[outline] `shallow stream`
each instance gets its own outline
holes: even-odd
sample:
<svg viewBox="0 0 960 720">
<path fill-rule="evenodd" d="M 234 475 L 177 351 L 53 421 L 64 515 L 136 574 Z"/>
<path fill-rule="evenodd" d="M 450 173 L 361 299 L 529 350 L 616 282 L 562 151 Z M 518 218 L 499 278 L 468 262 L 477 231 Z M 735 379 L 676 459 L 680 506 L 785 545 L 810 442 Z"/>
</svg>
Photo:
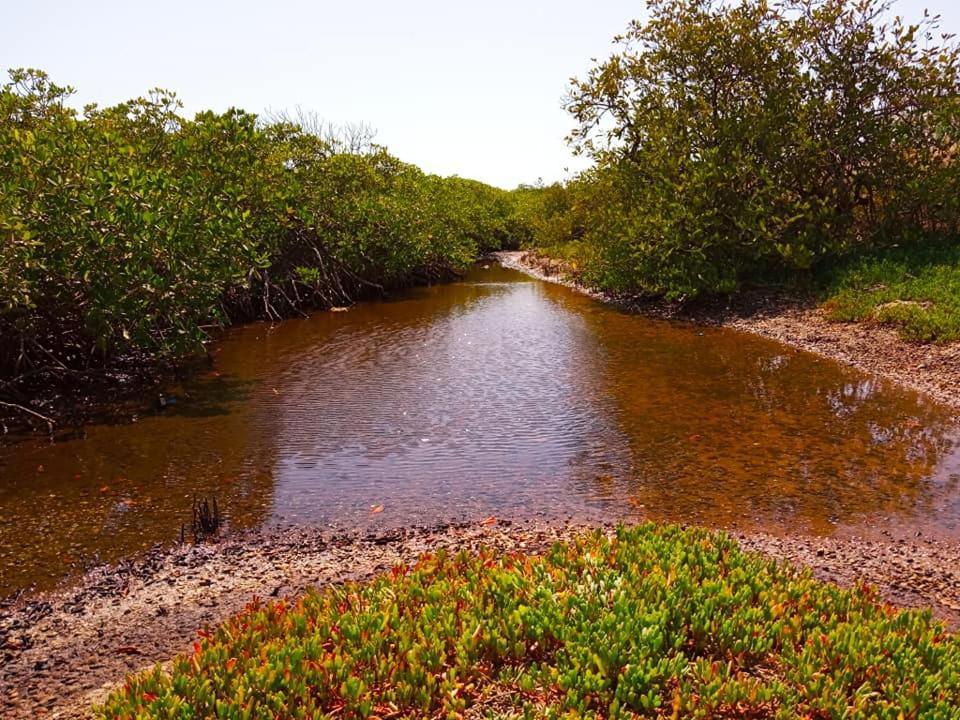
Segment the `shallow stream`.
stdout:
<svg viewBox="0 0 960 720">
<path fill-rule="evenodd" d="M 646 517 L 779 533 L 960 537 L 960 429 L 948 410 L 914 394 L 826 360 L 739 332 L 656 321 L 624 313 L 564 288 L 494 266 L 474 270 L 461 282 L 413 290 L 396 299 L 272 325 L 256 324 L 235 329 L 215 346 L 215 367 L 168 393 L 177 404 L 146 412 L 131 424 L 87 427 L 85 438 L 53 443 L 38 439 L 0 448 L 0 597 L 27 586 L 49 587 L 94 561 L 112 561 L 179 535 L 196 497 L 215 497 L 234 527 L 310 524 L 353 530 L 494 516 Z"/>
</svg>

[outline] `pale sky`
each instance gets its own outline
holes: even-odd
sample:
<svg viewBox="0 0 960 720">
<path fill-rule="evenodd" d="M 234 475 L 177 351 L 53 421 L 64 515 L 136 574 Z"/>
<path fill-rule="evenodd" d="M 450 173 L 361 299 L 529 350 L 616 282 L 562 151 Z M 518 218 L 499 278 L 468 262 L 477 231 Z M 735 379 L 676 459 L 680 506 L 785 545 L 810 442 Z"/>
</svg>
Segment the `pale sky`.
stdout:
<svg viewBox="0 0 960 720">
<path fill-rule="evenodd" d="M 77 107 L 92 101 L 104 106 L 144 94 L 155 86 L 177 91 L 189 115 L 201 109 L 223 110 L 233 105 L 255 112 L 300 106 L 334 122 L 364 122 L 377 129 L 377 140 L 400 158 L 433 173 L 474 178 L 507 188 L 542 177 L 547 182 L 567 177 L 565 170 L 583 166 L 572 158 L 563 138 L 573 126 L 560 105 L 569 77 L 586 73 L 593 57 L 607 57 L 612 37 L 623 30 L 630 19 L 645 15 L 642 0 L 490 0 L 470 3 L 438 0 L 310 2 L 303 0 L 164 1 L 105 0 L 0 0 L 0 70 L 24 66 L 45 69 L 57 83 L 75 86 Z M 896 6 L 900 15 L 918 19 L 924 7 L 943 15 L 943 30 L 960 32 L 960 0 L 903 0 Z"/>
</svg>

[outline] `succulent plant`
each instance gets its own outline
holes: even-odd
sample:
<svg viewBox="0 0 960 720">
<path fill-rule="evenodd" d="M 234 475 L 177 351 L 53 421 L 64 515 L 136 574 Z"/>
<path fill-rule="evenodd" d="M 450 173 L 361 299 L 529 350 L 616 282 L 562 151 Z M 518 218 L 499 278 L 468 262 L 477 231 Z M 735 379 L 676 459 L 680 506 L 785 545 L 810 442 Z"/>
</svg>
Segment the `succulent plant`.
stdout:
<svg viewBox="0 0 960 720">
<path fill-rule="evenodd" d="M 960 643 L 926 612 L 898 610 L 880 602 L 870 587 L 846 589 L 814 580 L 809 573 L 744 552 L 728 536 L 703 530 L 648 524 L 619 528 L 612 537 L 597 531 L 555 546 L 542 557 L 487 552 L 429 555 L 365 584 L 349 584 L 310 592 L 294 601 L 257 602 L 213 632 L 201 633 L 192 652 L 176 659 L 172 666 L 133 676 L 96 711 L 97 718 L 187 719 L 460 717 L 468 707 L 492 717 L 905 718 L 960 718 Z"/>
</svg>

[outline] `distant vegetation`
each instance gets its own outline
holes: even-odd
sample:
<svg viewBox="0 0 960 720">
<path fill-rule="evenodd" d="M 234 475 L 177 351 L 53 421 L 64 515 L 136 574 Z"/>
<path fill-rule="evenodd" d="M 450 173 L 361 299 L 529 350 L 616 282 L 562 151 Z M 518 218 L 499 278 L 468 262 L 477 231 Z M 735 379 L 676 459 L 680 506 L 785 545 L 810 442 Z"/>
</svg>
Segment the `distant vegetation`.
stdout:
<svg viewBox="0 0 960 720">
<path fill-rule="evenodd" d="M 449 276 L 488 250 L 515 243 L 519 234 L 510 193 L 475 181 L 428 175 L 371 143 L 369 133 L 339 133 L 307 116 L 282 114 L 266 121 L 240 109 L 183 116 L 175 95 L 161 90 L 107 109 L 89 105 L 81 114 L 64 105 L 71 92 L 37 70 L 15 70 L 0 91 L 0 398 L 27 399 L 38 384 L 53 385 L 108 365 L 118 357 L 135 352 L 145 358 L 179 358 L 201 348 L 211 329 L 243 319 L 286 317 L 308 309 L 346 304 L 365 294 Z"/>
<path fill-rule="evenodd" d="M 577 123 L 571 144 L 596 164 L 574 181 L 529 194 L 527 206 L 535 219 L 533 245 L 572 260 L 588 281 L 606 289 L 684 299 L 705 293 L 727 293 L 771 275 L 801 276 L 847 258 L 890 247 L 955 242 L 960 225 L 960 92 L 957 45 L 937 35 L 935 18 L 924 18 L 914 26 L 894 18 L 887 3 L 876 0 L 746 0 L 729 4 L 712 0 L 652 0 L 647 22 L 634 22 L 618 40 L 618 50 L 571 86 L 567 106 Z M 924 296 L 936 305 L 948 294 L 945 289 Z M 942 337 L 934 328 L 914 332 L 919 337 Z M 880 313 L 919 313 L 916 307 Z"/>
<path fill-rule="evenodd" d="M 527 718 L 957 718 L 960 705 L 960 641 L 923 613 L 896 611 L 879 603 L 869 588 L 842 589 L 741 551 L 732 539 L 704 531 L 649 525 L 619 530 L 612 541 L 598 531 L 557 547 L 543 558 L 489 553 L 434 556 L 363 585 L 351 584 L 312 592 L 296 601 L 257 605 L 197 641 L 193 652 L 175 659 L 170 667 L 132 677 L 96 713 L 99 718 L 396 718 L 457 717 L 473 706 L 472 717 Z"/>
</svg>

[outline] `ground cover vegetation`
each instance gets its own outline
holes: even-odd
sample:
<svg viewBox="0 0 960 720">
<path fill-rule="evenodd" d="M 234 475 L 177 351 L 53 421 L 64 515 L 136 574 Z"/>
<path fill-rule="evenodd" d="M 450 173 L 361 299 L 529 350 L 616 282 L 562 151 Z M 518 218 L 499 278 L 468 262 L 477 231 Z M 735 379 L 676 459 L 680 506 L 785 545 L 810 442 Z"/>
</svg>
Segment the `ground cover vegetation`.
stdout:
<svg viewBox="0 0 960 720">
<path fill-rule="evenodd" d="M 925 342 L 943 342 L 960 340 L 960 244 L 950 240 L 943 240 L 893 247 L 847 258 L 833 265 L 821 268 L 814 274 L 813 287 L 820 297 L 829 316 L 836 320 L 877 322 L 896 327 L 903 339 Z"/>
<path fill-rule="evenodd" d="M 911 24 L 895 16 L 896 7 L 882 0 L 746 0 L 732 4 L 715 0 L 650 0 L 647 21 L 634 21 L 616 41 L 617 51 L 572 83 L 566 105 L 577 123 L 570 139 L 575 150 L 594 159 L 593 167 L 565 185 L 526 190 L 525 209 L 535 220 L 533 245 L 568 258 L 588 282 L 608 290 L 687 299 L 701 294 L 728 293 L 771 276 L 823 280 L 823 287 L 852 287 L 856 282 L 824 271 L 836 265 L 866 278 L 870 262 L 887 273 L 925 259 L 937 267 L 952 263 L 960 219 L 957 148 L 960 139 L 957 44 L 938 32 L 937 18 L 926 16 Z M 886 282 L 878 301 L 921 300 L 908 309 L 853 310 L 848 299 L 837 299 L 837 316 L 869 315 L 900 320 L 908 337 L 956 337 L 952 272 L 922 270 L 922 281 Z M 862 260 L 868 254 L 893 250 L 875 261 Z"/>
<path fill-rule="evenodd" d="M 613 538 L 597 531 L 557 545 L 544 556 L 469 554 L 425 556 L 413 567 L 399 567 L 372 582 L 320 589 L 297 600 L 256 604 L 211 633 L 203 632 L 191 652 L 175 659 L 172 665 L 131 677 L 96 712 L 100 718 L 278 718 L 459 717 L 468 710 L 478 717 L 519 717 L 960 718 L 960 643 L 924 612 L 895 610 L 879 603 L 869 588 L 843 589 L 740 550 L 733 539 L 704 530 L 647 524 L 618 530 Z"/>
<path fill-rule="evenodd" d="M 265 119 L 238 109 L 184 116 L 175 94 L 160 90 L 112 107 L 87 106 L 81 113 L 68 106 L 71 89 L 57 85 L 40 70 L 13 70 L 0 90 L 0 398 L 25 403 L 41 384 L 52 387 L 94 372 L 133 352 L 143 359 L 182 358 L 201 349 L 212 329 L 244 319 L 286 317 L 309 309 L 345 305 L 364 295 L 451 275 L 486 251 L 512 243 L 516 230 L 509 193 L 474 181 L 428 175 L 371 142 L 369 133 L 340 134 L 286 113 Z"/>
</svg>

